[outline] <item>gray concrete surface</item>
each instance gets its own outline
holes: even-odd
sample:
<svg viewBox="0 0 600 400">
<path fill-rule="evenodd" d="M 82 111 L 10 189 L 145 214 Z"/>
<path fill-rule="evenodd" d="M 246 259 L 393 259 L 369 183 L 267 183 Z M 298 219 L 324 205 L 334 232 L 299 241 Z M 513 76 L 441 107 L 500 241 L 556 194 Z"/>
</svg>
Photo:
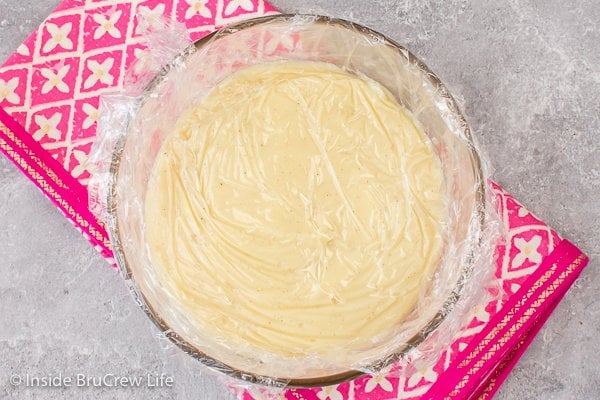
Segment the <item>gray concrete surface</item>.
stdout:
<svg viewBox="0 0 600 400">
<path fill-rule="evenodd" d="M 272 2 L 285 11 L 326 13 L 361 22 L 387 34 L 420 55 L 462 101 L 469 120 L 496 169 L 494 178 L 537 214 L 586 251 L 591 257 L 590 265 L 536 339 L 497 396 L 501 400 L 542 399 L 599 399 L 600 395 L 600 277 L 597 272 L 600 261 L 600 26 L 600 3 L 596 0 L 569 2 L 554 0 L 506 1 L 448 1 L 276 0 Z M 0 368 L 0 398 L 25 399 L 97 398 L 102 399 L 231 399 L 225 386 L 186 357 L 161 340 L 116 275 L 52 205 L 5 158 L 0 157 Z M 176 381 L 171 388 L 148 388 L 28 389 L 9 385 L 10 374 L 38 376 L 61 373 L 68 375 L 81 373 L 89 376 L 167 374 Z M 6 58 L 58 1 L 0 0 L 0 61 Z"/>
</svg>

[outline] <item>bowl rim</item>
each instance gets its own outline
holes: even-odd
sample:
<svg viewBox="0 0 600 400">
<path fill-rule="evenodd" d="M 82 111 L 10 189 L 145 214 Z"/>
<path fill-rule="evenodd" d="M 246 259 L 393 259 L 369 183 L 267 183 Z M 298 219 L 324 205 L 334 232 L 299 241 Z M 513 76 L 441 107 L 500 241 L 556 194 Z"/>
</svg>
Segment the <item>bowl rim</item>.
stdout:
<svg viewBox="0 0 600 400">
<path fill-rule="evenodd" d="M 361 24 L 334 17 L 311 14 L 274 14 L 240 21 L 215 31 L 196 41 L 174 57 L 172 61 L 165 65 L 143 89 L 138 106 L 142 104 L 176 64 L 214 40 L 242 30 L 273 21 L 289 22 L 299 18 L 318 24 L 334 24 L 369 36 L 394 49 L 411 64 L 418 67 L 436 90 L 436 95 L 442 99 L 459 125 L 467 145 L 473 171 L 477 184 L 474 214 L 469 225 L 477 224 L 476 235 L 472 248 L 468 251 L 466 264 L 462 269 L 454 289 L 433 318 L 401 348 L 364 368 L 364 370 L 350 370 L 330 375 L 306 378 L 282 378 L 257 374 L 230 366 L 206 354 L 172 330 L 154 309 L 135 281 L 132 270 L 125 254 L 117 214 L 117 185 L 121 159 L 126 142 L 126 134 L 121 135 L 115 146 L 110 165 L 110 177 L 107 196 L 107 227 L 116 263 L 134 298 L 150 319 L 166 337 L 186 353 L 208 367 L 248 383 L 295 388 L 307 388 L 334 385 L 355 379 L 372 371 L 380 370 L 397 361 L 425 340 L 443 321 L 452 310 L 459 299 L 473 271 L 475 252 L 480 243 L 485 220 L 486 188 L 482 164 L 478 151 L 474 145 L 470 128 L 455 100 L 438 77 L 415 55 L 397 42 L 378 32 Z M 135 114 L 128 122 L 128 130 L 129 123 L 135 118 Z"/>
</svg>

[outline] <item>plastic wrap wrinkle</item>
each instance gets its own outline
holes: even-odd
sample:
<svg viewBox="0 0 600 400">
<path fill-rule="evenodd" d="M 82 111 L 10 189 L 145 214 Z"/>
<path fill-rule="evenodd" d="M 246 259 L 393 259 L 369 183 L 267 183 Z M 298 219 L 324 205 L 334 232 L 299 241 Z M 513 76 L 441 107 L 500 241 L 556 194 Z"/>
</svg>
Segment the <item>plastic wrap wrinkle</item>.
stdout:
<svg viewBox="0 0 600 400">
<path fill-rule="evenodd" d="M 336 382 L 318 379 L 355 370 L 371 373 L 405 374 L 415 368 L 434 363 L 483 298 L 491 295 L 482 283 L 492 274 L 492 254 L 499 236 L 499 221 L 484 181 L 489 174 L 459 109 L 440 82 L 413 54 L 366 28 L 338 20 L 315 16 L 275 16 L 227 28 L 183 51 L 186 40 L 175 41 L 181 27 L 165 24 L 166 35 L 150 34 L 148 58 L 131 73 L 125 92 L 139 97 L 115 96 L 102 100 L 99 138 L 92 151 L 94 167 L 90 205 L 108 224 L 118 260 L 136 297 L 166 336 L 208 366 L 246 381 L 278 386 L 291 382 Z M 175 54 L 180 54 L 146 86 L 158 66 Z"/>
</svg>

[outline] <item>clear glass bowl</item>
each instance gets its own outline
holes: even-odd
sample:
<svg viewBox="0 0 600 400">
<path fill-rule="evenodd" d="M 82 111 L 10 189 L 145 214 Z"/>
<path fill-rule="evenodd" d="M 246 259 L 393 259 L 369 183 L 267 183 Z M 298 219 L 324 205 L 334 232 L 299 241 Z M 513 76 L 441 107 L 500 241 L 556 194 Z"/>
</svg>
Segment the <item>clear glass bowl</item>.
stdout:
<svg viewBox="0 0 600 400">
<path fill-rule="evenodd" d="M 366 372 L 378 370 L 388 365 L 419 344 L 436 329 L 452 309 L 473 269 L 472 259 L 478 250 L 485 213 L 485 188 L 479 155 L 473 143 L 468 125 L 453 99 L 439 79 L 409 51 L 381 34 L 370 29 L 347 21 L 321 16 L 299 15 L 276 15 L 244 21 L 216 32 L 196 42 L 165 67 L 146 88 L 135 113 L 128 121 L 127 132 L 118 144 L 113 156 L 108 201 L 109 218 L 108 225 L 116 260 L 139 303 L 162 332 L 186 352 L 210 367 L 247 381 L 266 384 L 283 384 L 295 387 L 325 386 L 352 379 Z M 199 343 L 189 339 L 189 326 L 171 326 L 167 318 L 177 306 L 163 290 L 151 263 L 144 235 L 144 202 L 148 180 L 157 153 L 181 114 L 222 80 L 242 67 L 278 60 L 306 60 L 332 63 L 348 71 L 366 76 L 385 86 L 410 113 L 417 124 L 429 138 L 442 163 L 447 193 L 450 200 L 450 217 L 443 256 L 434 278 L 419 306 L 419 315 L 407 322 L 403 333 L 406 338 L 391 351 L 375 349 L 360 362 L 349 365 L 345 368 L 316 368 L 304 370 L 298 366 L 267 368 L 258 360 L 239 359 L 234 349 L 218 348 L 218 344 Z"/>
</svg>

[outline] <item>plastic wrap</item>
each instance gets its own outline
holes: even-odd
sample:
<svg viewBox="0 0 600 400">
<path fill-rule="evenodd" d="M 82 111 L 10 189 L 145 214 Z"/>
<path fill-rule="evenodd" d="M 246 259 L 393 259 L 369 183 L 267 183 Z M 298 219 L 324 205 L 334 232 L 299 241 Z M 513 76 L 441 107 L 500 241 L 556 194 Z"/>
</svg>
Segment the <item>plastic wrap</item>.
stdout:
<svg viewBox="0 0 600 400">
<path fill-rule="evenodd" d="M 490 294 L 482 284 L 492 272 L 492 253 L 500 236 L 498 220 L 486 188 L 487 170 L 459 108 L 436 76 L 410 52 L 376 32 L 345 21 L 316 16 L 282 15 L 249 20 L 224 29 L 185 47 L 180 28 L 168 25 L 165 34 L 150 36 L 148 57 L 131 72 L 127 94 L 102 98 L 98 138 L 90 158 L 95 165 L 91 183 L 90 207 L 108 224 L 116 261 L 142 307 L 169 339 L 208 366 L 244 381 L 281 387 L 322 386 L 389 369 L 396 362 L 406 366 L 433 360 L 453 338 L 472 306 Z M 171 54 L 178 54 L 155 75 L 156 68 Z"/>
</svg>

